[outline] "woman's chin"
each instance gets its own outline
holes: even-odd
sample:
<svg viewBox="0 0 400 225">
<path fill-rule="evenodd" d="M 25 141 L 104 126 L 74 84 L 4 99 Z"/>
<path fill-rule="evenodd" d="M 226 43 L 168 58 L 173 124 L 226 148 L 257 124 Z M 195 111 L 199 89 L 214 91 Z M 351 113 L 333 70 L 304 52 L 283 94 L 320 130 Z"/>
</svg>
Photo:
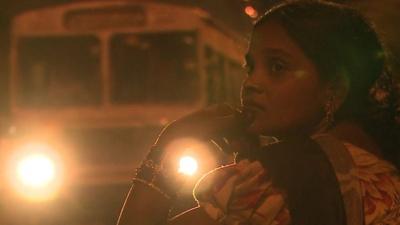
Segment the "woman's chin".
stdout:
<svg viewBox="0 0 400 225">
<path fill-rule="evenodd" d="M 258 135 L 273 136 L 277 137 L 281 135 L 282 134 L 282 130 L 279 129 L 280 127 L 267 126 L 267 125 L 257 122 L 253 122 L 253 123 L 249 125 L 246 129 L 246 132 L 253 135 Z"/>
</svg>

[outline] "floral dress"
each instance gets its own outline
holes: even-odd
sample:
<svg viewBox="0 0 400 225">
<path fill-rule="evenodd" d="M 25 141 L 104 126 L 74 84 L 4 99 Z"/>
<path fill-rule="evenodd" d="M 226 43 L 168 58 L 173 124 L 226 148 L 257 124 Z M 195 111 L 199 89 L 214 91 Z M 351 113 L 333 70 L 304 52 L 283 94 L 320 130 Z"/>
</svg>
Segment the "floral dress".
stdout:
<svg viewBox="0 0 400 225">
<path fill-rule="evenodd" d="M 233 225 L 245 224 L 260 225 L 291 225 L 291 214 L 286 200 L 287 196 L 284 190 L 277 189 L 269 178 L 269 174 L 259 161 L 252 161 L 244 159 L 236 163 L 219 168 L 204 176 L 199 182 L 194 190 L 194 194 L 200 206 L 209 216 L 222 224 Z M 353 161 L 353 167 L 350 178 L 357 185 L 357 192 L 360 196 L 359 207 L 356 202 L 344 202 L 350 206 L 346 208 L 347 219 L 347 225 L 400 225 L 400 180 L 396 169 L 389 163 L 380 159 L 360 148 L 348 143 L 343 143 L 344 148 Z M 339 173 L 337 176 L 344 196 L 346 179 L 341 179 Z M 357 214 L 357 207 L 360 211 L 359 219 L 350 217 L 358 217 L 348 214 Z"/>
</svg>

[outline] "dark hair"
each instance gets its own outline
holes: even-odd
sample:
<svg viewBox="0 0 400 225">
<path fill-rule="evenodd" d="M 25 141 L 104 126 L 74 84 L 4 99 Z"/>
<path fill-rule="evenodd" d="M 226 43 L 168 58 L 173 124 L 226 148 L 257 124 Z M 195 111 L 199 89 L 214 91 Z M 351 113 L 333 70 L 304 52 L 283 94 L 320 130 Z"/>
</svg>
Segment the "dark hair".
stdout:
<svg viewBox="0 0 400 225">
<path fill-rule="evenodd" d="M 378 106 L 371 96 L 371 90 L 379 91 L 376 82 L 381 78 L 381 82 L 387 85 L 382 85 L 389 94 L 391 90 L 391 79 L 387 76 L 381 76 L 387 71 L 385 66 L 386 56 L 384 48 L 377 34 L 370 23 L 357 11 L 347 6 L 314 0 L 299 0 L 285 2 L 273 7 L 255 23 L 255 28 L 270 20 L 274 20 L 280 23 L 305 53 L 315 64 L 322 80 L 334 83 L 338 79 L 345 78 L 349 87 L 349 91 L 345 100 L 335 114 L 335 120 L 351 120 L 359 123 L 374 137 L 382 149 L 385 158 L 399 165 L 397 149 L 399 145 L 399 127 L 395 121 L 395 113 L 394 98 L 390 97 L 385 98 L 385 103 Z"/>
</svg>

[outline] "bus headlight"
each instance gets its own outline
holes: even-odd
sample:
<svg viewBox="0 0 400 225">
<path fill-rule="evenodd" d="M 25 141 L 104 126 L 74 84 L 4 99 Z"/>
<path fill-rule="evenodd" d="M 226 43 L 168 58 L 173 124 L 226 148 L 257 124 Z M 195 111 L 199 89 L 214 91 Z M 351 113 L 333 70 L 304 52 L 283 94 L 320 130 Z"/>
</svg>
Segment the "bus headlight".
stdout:
<svg viewBox="0 0 400 225">
<path fill-rule="evenodd" d="M 195 184 L 195 183 L 202 175 L 218 166 L 218 156 L 215 151 L 210 144 L 196 139 L 190 138 L 183 138 L 181 139 L 177 139 L 173 141 L 167 146 L 166 146 L 164 158 L 164 163 L 163 167 L 167 177 L 175 177 L 178 179 L 184 179 L 186 184 L 190 186 Z"/>
<path fill-rule="evenodd" d="M 53 149 L 49 146 L 42 144 L 27 144 L 18 149 L 11 161 L 9 163 L 9 176 L 13 186 L 13 189 L 20 195 L 29 200 L 36 201 L 42 201 L 51 199 L 55 196 L 60 186 L 61 180 L 61 163 Z"/>
<path fill-rule="evenodd" d="M 190 156 L 183 156 L 182 158 L 181 156 L 179 163 L 179 167 L 178 172 L 183 174 L 191 176 L 195 174 L 197 171 L 198 167 L 198 163 L 196 159 L 194 157 Z"/>
<path fill-rule="evenodd" d="M 24 185 L 30 188 L 41 188 L 45 187 L 51 183 L 55 178 L 55 168 L 54 161 L 48 156 L 42 153 L 35 153 L 26 156 L 17 163 L 17 179 Z"/>
</svg>

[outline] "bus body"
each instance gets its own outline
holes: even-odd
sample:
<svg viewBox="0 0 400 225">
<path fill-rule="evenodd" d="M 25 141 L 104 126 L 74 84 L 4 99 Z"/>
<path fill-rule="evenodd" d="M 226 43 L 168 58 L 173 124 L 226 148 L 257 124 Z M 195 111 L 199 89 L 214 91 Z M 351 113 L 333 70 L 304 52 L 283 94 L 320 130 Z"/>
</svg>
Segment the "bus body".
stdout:
<svg viewBox="0 0 400 225">
<path fill-rule="evenodd" d="M 36 142 L 50 145 L 63 156 L 67 186 L 52 207 L 60 211 L 43 217 L 39 223 L 62 224 L 114 224 L 134 170 L 143 158 L 162 127 L 177 118 L 209 104 L 224 102 L 238 104 L 240 86 L 244 75 L 241 65 L 245 42 L 232 31 L 214 21 L 203 11 L 196 8 L 142 1 L 90 1 L 72 3 L 27 11 L 15 17 L 12 23 L 11 42 L 11 68 L 10 87 L 11 121 L 9 129 L 9 146 L 16 149 L 25 143 Z M 39 214 L 27 206 L 15 211 L 11 203 L 7 213 L 13 224 L 27 224 L 26 219 L 17 215 L 22 213 L 33 216 Z"/>
</svg>

